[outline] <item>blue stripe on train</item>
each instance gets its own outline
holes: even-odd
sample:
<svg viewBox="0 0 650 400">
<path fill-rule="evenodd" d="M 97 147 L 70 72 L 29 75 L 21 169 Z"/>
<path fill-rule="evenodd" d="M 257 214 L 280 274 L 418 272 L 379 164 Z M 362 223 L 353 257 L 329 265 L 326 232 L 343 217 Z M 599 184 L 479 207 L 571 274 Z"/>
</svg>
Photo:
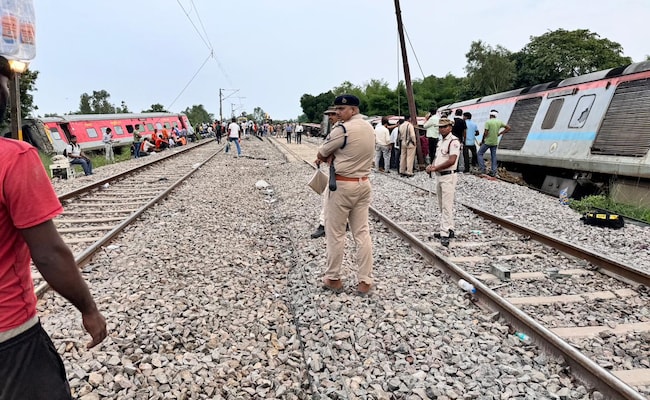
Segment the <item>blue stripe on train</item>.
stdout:
<svg viewBox="0 0 650 400">
<path fill-rule="evenodd" d="M 596 132 L 589 132 L 570 131 L 566 132 L 530 132 L 526 140 L 545 141 L 593 141 L 596 136 Z"/>
</svg>

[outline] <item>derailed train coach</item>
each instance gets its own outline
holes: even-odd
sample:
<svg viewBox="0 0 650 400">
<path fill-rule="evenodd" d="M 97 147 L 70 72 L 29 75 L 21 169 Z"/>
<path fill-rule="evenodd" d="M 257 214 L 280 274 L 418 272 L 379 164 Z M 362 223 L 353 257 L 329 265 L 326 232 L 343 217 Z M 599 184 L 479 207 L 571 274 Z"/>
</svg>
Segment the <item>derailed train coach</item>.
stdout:
<svg viewBox="0 0 650 400">
<path fill-rule="evenodd" d="M 186 115 L 173 113 L 126 113 L 124 114 L 75 114 L 58 117 L 48 117 L 36 119 L 26 119 L 22 126 L 24 139 L 47 154 L 61 154 L 69 142 L 71 136 L 76 135 L 78 144 L 84 151 L 89 152 L 104 149 L 103 134 L 109 126 L 113 133 L 114 146 L 117 152 L 121 152 L 125 148 L 130 148 L 133 142 L 135 131 L 138 126 L 137 133 L 144 138 L 151 138 L 156 128 L 160 133 L 164 129 L 170 130 L 175 127 L 180 130 L 185 128 L 189 135 L 193 135 L 193 130 Z"/>
<path fill-rule="evenodd" d="M 650 191 L 650 60 L 575 77 L 443 106 L 441 109 L 462 109 L 471 113 L 481 132 L 491 110 L 497 110 L 501 119 L 513 128 L 508 134 L 501 136 L 498 148 L 498 161 L 512 171 L 520 172 L 526 181 L 551 194 L 558 194 L 562 189 L 575 196 L 598 190 L 608 190 L 615 200 L 632 204 L 648 204 Z"/>
</svg>

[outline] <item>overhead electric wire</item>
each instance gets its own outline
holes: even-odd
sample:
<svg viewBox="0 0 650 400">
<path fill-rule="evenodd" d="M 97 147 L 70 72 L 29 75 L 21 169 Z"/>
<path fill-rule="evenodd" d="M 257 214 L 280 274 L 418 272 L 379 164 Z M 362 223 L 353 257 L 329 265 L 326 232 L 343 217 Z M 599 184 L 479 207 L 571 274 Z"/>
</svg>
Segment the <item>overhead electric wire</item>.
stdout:
<svg viewBox="0 0 650 400">
<path fill-rule="evenodd" d="M 200 24 L 202 28 L 208 43 L 211 51 L 214 52 L 214 49 L 208 35 L 203 23 L 200 17 L 200 13 L 199 13 L 198 9 L 194 3 L 194 0 L 190 0 L 192 6 L 195 11 Z"/>
<path fill-rule="evenodd" d="M 203 30 L 204 35 L 203 36 L 185 8 L 181 3 L 180 0 L 176 0 L 179 5 L 199 36 L 210 52 L 209 56 L 203 63 L 199 69 L 170 105 L 169 108 L 174 104 L 195 78 L 210 58 L 214 59 L 223 74 L 231 86 L 234 86 L 230 78 L 221 63 L 215 55 L 213 46 L 209 38 L 209 36 L 201 19 L 197 8 L 193 0 L 190 1 L 192 7 L 196 13 L 200 25 Z"/>
<path fill-rule="evenodd" d="M 410 38 L 407 31 L 406 32 L 406 28 L 404 26 L 404 31 L 406 35 L 406 37 L 408 41 L 412 51 L 417 63 L 423 77 L 424 80 L 425 78 L 425 76 L 423 71 L 416 53 L 412 44 L 410 40 Z"/>
<path fill-rule="evenodd" d="M 177 96 L 167 108 L 168 109 L 170 109 L 173 104 L 174 104 L 187 88 L 196 77 L 201 70 L 209 60 L 212 56 L 212 52 L 204 61 L 196 72 L 193 76 L 181 91 Z"/>
<path fill-rule="evenodd" d="M 200 32 L 199 30 L 194 23 L 188 13 L 183 6 L 180 1 L 181 0 L 177 0 L 177 2 L 194 28 L 201 39 L 210 51 L 213 51 L 212 47 L 208 39 L 207 41 Z"/>
</svg>

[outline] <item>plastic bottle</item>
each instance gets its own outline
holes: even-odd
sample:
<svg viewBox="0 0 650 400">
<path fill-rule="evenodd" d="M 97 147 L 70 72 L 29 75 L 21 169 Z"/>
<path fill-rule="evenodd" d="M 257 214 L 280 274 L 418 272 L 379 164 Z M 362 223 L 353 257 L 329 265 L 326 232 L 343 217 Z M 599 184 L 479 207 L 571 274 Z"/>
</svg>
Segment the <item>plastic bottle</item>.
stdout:
<svg viewBox="0 0 650 400">
<path fill-rule="evenodd" d="M 515 336 L 516 336 L 523 342 L 527 344 L 531 342 L 530 337 L 526 334 L 522 332 L 515 332 Z"/>
<path fill-rule="evenodd" d="M 20 28 L 20 33 L 19 37 L 20 41 L 18 52 L 16 57 L 20 60 L 31 60 L 35 58 L 36 54 L 35 18 L 35 14 L 33 0 L 21 0 L 19 12 L 20 12 L 19 20 Z"/>
<path fill-rule="evenodd" d="M 464 290 L 472 294 L 475 294 L 476 292 L 476 288 L 471 284 L 463 279 L 460 279 L 458 282 L 459 287 L 460 287 Z"/>
<path fill-rule="evenodd" d="M 19 9 L 18 11 L 16 0 L 1 0 L 0 5 L 0 54 L 4 56 L 11 56 L 11 58 L 15 58 L 19 48 Z"/>
</svg>

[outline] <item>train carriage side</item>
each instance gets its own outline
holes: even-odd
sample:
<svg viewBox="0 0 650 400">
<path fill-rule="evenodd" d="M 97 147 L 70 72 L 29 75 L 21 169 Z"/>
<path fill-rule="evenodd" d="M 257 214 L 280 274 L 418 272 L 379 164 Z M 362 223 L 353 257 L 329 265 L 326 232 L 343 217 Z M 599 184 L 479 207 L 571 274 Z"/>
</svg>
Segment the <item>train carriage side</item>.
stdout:
<svg viewBox="0 0 650 400">
<path fill-rule="evenodd" d="M 518 104 L 526 102 L 539 104 L 536 111 L 531 109 L 528 116 L 515 113 L 507 123 L 517 125 L 521 119 L 533 118 L 529 132 L 517 131 L 513 128 L 512 134 L 505 135 L 499 145 L 500 161 L 565 169 L 571 171 L 584 171 L 603 174 L 642 177 L 649 177 L 647 152 L 648 140 L 643 140 L 643 144 L 639 143 L 637 134 L 630 134 L 634 131 L 620 127 L 606 127 L 608 120 L 625 121 L 631 124 L 636 123 L 634 118 L 626 118 L 636 105 L 629 104 L 630 110 L 622 111 L 620 105 L 613 110 L 611 105 L 620 104 L 620 89 L 630 80 L 623 77 L 619 77 L 563 87 L 543 93 L 539 96 L 518 100 Z M 607 151 L 599 151 L 599 143 L 606 141 L 611 142 Z M 642 114 L 645 106 L 634 114 Z"/>
<path fill-rule="evenodd" d="M 189 133 L 193 133 L 185 114 L 161 113 L 132 113 L 130 114 L 114 114 L 66 115 L 62 117 L 49 117 L 41 119 L 47 133 L 40 133 L 50 137 L 55 152 L 61 154 L 69 142 L 70 135 L 77 135 L 78 142 L 82 149 L 87 152 L 104 150 L 103 135 L 107 128 L 111 128 L 113 132 L 114 147 L 118 153 L 131 146 L 137 125 L 140 125 L 139 134 L 144 137 L 152 137 L 155 128 L 162 132 L 163 128 L 169 130 L 173 127 L 181 128 L 185 127 Z"/>
</svg>

